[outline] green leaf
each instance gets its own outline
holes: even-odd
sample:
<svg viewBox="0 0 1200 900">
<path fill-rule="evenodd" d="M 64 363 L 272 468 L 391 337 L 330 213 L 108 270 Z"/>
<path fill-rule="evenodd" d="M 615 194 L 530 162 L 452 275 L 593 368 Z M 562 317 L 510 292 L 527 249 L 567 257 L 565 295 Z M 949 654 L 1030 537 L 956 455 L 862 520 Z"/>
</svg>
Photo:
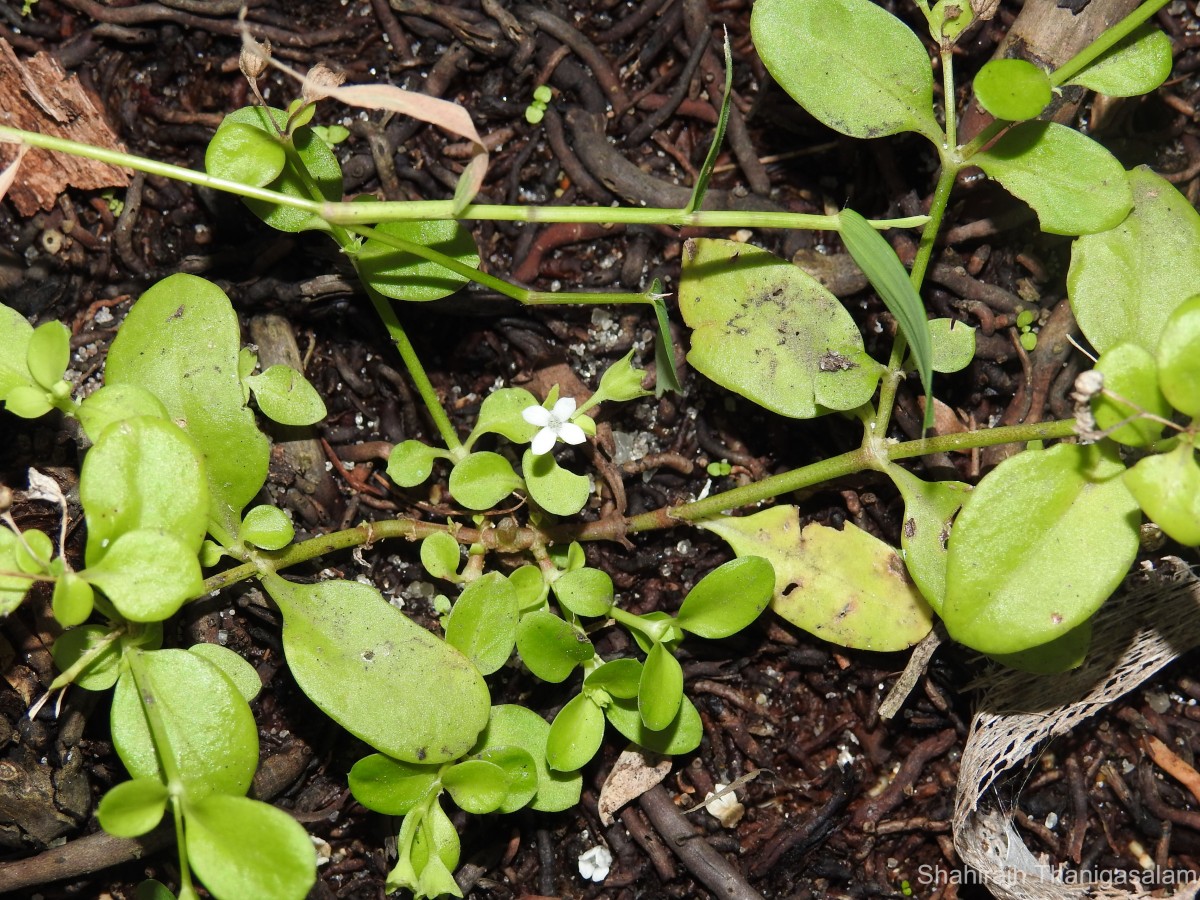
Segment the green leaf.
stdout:
<svg viewBox="0 0 1200 900">
<path fill-rule="evenodd" d="M 1158 382 L 1162 392 L 1173 407 L 1193 418 L 1200 415 L 1200 293 L 1189 298 L 1172 311 L 1157 346 L 1156 357 Z"/>
<path fill-rule="evenodd" d="M 674 617 L 663 611 L 654 611 L 637 616 L 644 628 L 631 628 L 630 631 L 639 647 L 648 654 L 656 643 L 662 643 L 672 652 L 676 649 L 683 639 L 683 632 Z M 644 626 L 651 626 L 649 634 Z"/>
<path fill-rule="evenodd" d="M 1138 551 L 1138 506 L 1121 477 L 1124 470 L 1111 445 L 1060 444 L 1048 450 L 1029 450 L 1005 460 L 980 482 L 959 514 L 950 537 L 945 600 L 941 613 L 952 638 L 989 655 L 1014 653 L 1055 640 L 1087 620 L 1119 584 Z"/>
<path fill-rule="evenodd" d="M 316 390 L 303 374 L 289 366 L 280 364 L 271 366 L 260 374 L 247 376 L 243 381 L 254 393 L 260 410 L 269 418 L 285 426 L 308 426 L 321 421 L 327 414 L 325 404 Z"/>
<path fill-rule="evenodd" d="M 80 496 L 88 523 L 87 564 L 92 567 L 102 561 L 118 537 L 142 529 L 158 529 L 173 536 L 187 552 L 195 555 L 204 539 L 209 508 L 209 492 L 203 460 L 195 442 L 171 422 L 157 418 L 141 417 L 123 420 L 106 429 L 85 457 L 80 478 Z"/>
<path fill-rule="evenodd" d="M 516 646 L 523 663 L 538 678 L 551 683 L 559 683 L 565 680 L 579 664 L 593 657 L 595 653 L 593 645 L 584 633 L 558 616 L 545 610 L 537 610 L 522 617 L 518 626 Z"/>
<path fill-rule="evenodd" d="M 651 731 L 661 731 L 667 728 L 677 716 L 683 696 L 683 675 L 681 665 L 662 643 L 656 642 L 649 652 L 643 667 L 638 694 L 638 707 L 644 725 Z"/>
<path fill-rule="evenodd" d="M 408 619 L 369 585 L 346 581 L 328 581 L 309 585 L 293 584 L 269 574 L 262 581 L 284 616 L 283 644 L 295 680 L 314 703 L 341 726 L 376 749 L 401 761 L 430 763 L 461 758 L 487 722 L 489 696 L 485 683 L 472 663 L 458 651 Z"/>
<path fill-rule="evenodd" d="M 390 455 L 386 471 L 389 477 L 400 487 L 415 487 L 425 482 L 431 474 L 434 461 L 440 458 L 450 458 L 446 451 L 431 447 L 417 440 L 407 440 L 395 446 Z"/>
<path fill-rule="evenodd" d="M 160 399 L 174 421 L 196 441 L 205 460 L 205 473 L 209 488 L 209 529 L 223 542 L 231 542 L 239 527 L 241 510 L 254 498 L 266 479 L 269 456 L 268 440 L 256 427 L 253 413 L 245 406 L 238 372 L 239 324 L 228 298 L 216 285 L 192 275 L 175 274 L 155 284 L 134 304 L 114 341 L 106 363 L 106 379 L 109 384 L 135 384 L 151 391 Z"/>
<path fill-rule="evenodd" d="M 254 700 L 262 689 L 262 682 L 254 667 L 236 652 L 218 644 L 206 643 L 199 643 L 189 646 L 188 651 L 204 659 L 220 669 L 233 684 L 241 695 L 248 703 Z"/>
<path fill-rule="evenodd" d="M 994 654 L 989 657 L 1011 668 L 1040 675 L 1056 674 L 1078 668 L 1084 661 L 1091 641 L 1092 631 L 1092 620 L 1087 620 L 1062 636 L 1044 644 L 1011 654 Z"/>
<path fill-rule="evenodd" d="M 580 769 L 594 757 L 602 745 L 605 727 L 604 711 L 584 692 L 573 697 L 556 715 L 550 729 L 546 750 L 547 763 L 551 769 L 568 772 Z"/>
<path fill-rule="evenodd" d="M 713 381 L 775 412 L 797 418 L 811 418 L 833 409 L 850 410 L 870 401 L 884 368 L 866 355 L 861 335 L 852 317 L 830 292 L 799 268 L 760 249 L 731 241 L 699 239 L 686 242 L 679 298 L 681 315 L 693 331 L 689 362 Z"/>
<path fill-rule="evenodd" d="M 14 551 L 15 568 L 30 574 L 40 574 L 46 572 L 55 552 L 54 543 L 45 533 L 37 529 L 27 529 L 21 533 L 21 539 L 16 540 Z M 7 527 L 0 530 L 9 534 Z"/>
<path fill-rule="evenodd" d="M 135 890 L 134 900 L 176 900 L 176 896 L 164 885 L 157 881 L 152 879 L 148 879 L 143 881 L 139 882 Z"/>
<path fill-rule="evenodd" d="M 577 616 L 598 617 L 607 615 L 614 601 L 614 587 L 610 576 L 602 570 L 585 567 L 565 573 L 552 584 L 552 589 L 559 604 Z"/>
<path fill-rule="evenodd" d="M 389 892 L 405 889 L 412 891 L 415 900 L 451 895 L 461 897 L 461 892 L 451 874 L 459 862 L 460 844 L 456 830 L 435 798 L 422 810 L 405 817 L 397 841 L 398 859 L 397 864 L 386 880 L 385 889 Z"/>
<path fill-rule="evenodd" d="M 144 528 L 123 534 L 114 541 L 101 560 L 80 573 L 89 583 L 103 591 L 124 618 L 137 622 L 153 622 L 168 618 L 176 612 L 184 602 L 203 593 L 203 580 L 196 553 L 172 534 L 158 529 Z"/>
<path fill-rule="evenodd" d="M 1079 238 L 1073 246 L 1067 285 L 1072 309 L 1083 333 L 1099 353 L 1123 342 L 1134 342 L 1154 353 L 1172 311 L 1195 293 L 1200 280 L 1200 215 L 1170 183 L 1147 168 L 1141 166 L 1127 173 L 1135 201 L 1133 211 L 1116 227 L 1102 233 Z"/>
<path fill-rule="evenodd" d="M 467 277 L 421 257 L 394 248 L 374 238 L 367 238 L 355 257 L 355 266 L 360 278 L 378 293 L 393 299 L 409 301 L 429 301 L 439 299 L 453 293 L 467 283 Z M 454 219 L 442 220 L 385 222 L 372 226 L 374 231 L 432 249 L 472 268 L 479 267 L 480 259 L 472 232 Z"/>
<path fill-rule="evenodd" d="M 529 753 L 535 766 L 537 778 L 537 793 L 529 808 L 543 812 L 558 812 L 572 808 L 579 802 L 583 777 L 577 772 L 564 773 L 549 771 L 546 761 L 548 736 L 551 726 L 532 710 L 516 705 L 499 705 L 493 707 L 489 723 L 472 752 L 483 755 L 489 748 L 518 747 Z M 506 803 L 500 811 L 509 812 L 521 807 Z"/>
<path fill-rule="evenodd" d="M 1135 343 L 1121 343 L 1104 352 L 1095 365 L 1095 370 L 1102 374 L 1105 392 L 1092 398 L 1091 404 L 1098 430 L 1107 431 L 1123 421 L 1144 411 L 1161 418 L 1170 418 L 1171 408 L 1159 387 L 1159 374 L 1154 356 L 1147 350 Z M 1118 443 L 1135 447 L 1149 446 L 1160 437 L 1164 426 L 1162 422 L 1147 418 L 1135 418 L 1131 422 L 1113 430 L 1107 436 Z M 1117 400 L 1114 394 L 1124 399 Z"/>
<path fill-rule="evenodd" d="M 1181 443 L 1171 452 L 1145 457 L 1124 474 L 1124 482 L 1148 518 L 1155 522 L 1171 538 L 1186 546 L 1200 546 L 1200 465 L 1196 460 L 1194 446 L 1190 443 Z"/>
<path fill-rule="evenodd" d="M 660 397 L 668 391 L 682 394 L 682 388 L 675 362 L 675 350 L 671 335 L 669 317 L 660 281 L 655 279 L 648 293 L 653 306 L 658 333 L 655 343 L 655 367 L 656 373 L 655 396 Z"/>
<path fill-rule="evenodd" d="M 82 624 L 90 615 L 93 609 L 94 597 L 91 586 L 80 576 L 72 572 L 66 572 L 57 581 L 54 588 L 52 600 L 52 607 L 55 619 L 64 627 L 70 627 Z"/>
<path fill-rule="evenodd" d="M 186 846 L 189 862 L 200 879 L 217 900 L 237 900 L 254 897 L 278 900 L 304 900 L 316 879 L 316 855 L 314 846 L 303 826 L 285 812 L 267 804 L 244 797 L 213 794 L 197 799 L 186 797 L 184 805 Z"/>
<path fill-rule="evenodd" d="M 398 816 L 406 815 L 416 807 L 438 783 L 439 765 L 425 765 L 402 762 L 380 754 L 373 754 L 357 761 L 349 773 L 349 787 L 356 800 L 368 809 L 388 815 Z"/>
<path fill-rule="evenodd" d="M 478 758 L 499 766 L 506 774 L 508 781 L 507 793 L 498 809 L 499 812 L 511 813 L 529 804 L 537 794 L 539 782 L 537 767 L 531 753 L 518 746 L 496 746 L 479 751 Z"/>
<path fill-rule="evenodd" d="M 508 460 L 496 453 L 488 451 L 479 451 L 468 455 L 453 466 L 449 480 L 450 493 L 460 503 L 469 509 L 483 511 L 490 510 L 521 485 L 521 479 L 517 476 Z"/>
<path fill-rule="evenodd" d="M 21 570 L 17 558 L 25 553 L 16 535 L 6 527 L 0 527 L 0 617 L 6 616 L 18 607 L 34 581 L 15 573 Z"/>
<path fill-rule="evenodd" d="M 1043 232 L 1063 235 L 1087 235 L 1105 231 L 1118 225 L 1131 210 L 1133 199 L 1121 164 L 1102 146 L 1079 132 L 1060 124 L 1029 120 L 1012 127 L 987 149 L 972 156 L 969 161 L 1002 184 L 1005 189 L 1032 207 L 1038 217 Z"/>
<path fill-rule="evenodd" d="M 932 356 L 931 365 L 934 372 L 951 373 L 963 370 L 970 364 L 974 357 L 976 348 L 975 329 L 956 319 L 940 318 L 929 320 L 928 324 L 932 348 Z"/>
<path fill-rule="evenodd" d="M 1048 74 L 1041 68 L 1026 60 L 1017 58 L 989 60 L 975 76 L 973 85 L 976 99 L 984 109 L 998 119 L 1016 121 L 1036 118 L 1052 100 L 1052 88 Z"/>
<path fill-rule="evenodd" d="M 631 699 L 637 696 L 642 674 L 642 663 L 632 658 L 609 660 L 588 674 L 584 682 L 585 687 L 591 690 L 603 691 L 613 697 L 624 699 Z"/>
<path fill-rule="evenodd" d="M 119 644 L 114 641 L 104 642 L 111 629 L 98 625 L 87 625 L 65 631 L 53 644 L 52 654 L 59 671 L 66 671 L 88 652 L 104 643 L 104 649 L 74 678 L 73 683 L 88 690 L 97 691 L 109 690 L 116 682 L 119 674 L 118 666 L 121 655 Z"/>
<path fill-rule="evenodd" d="M 711 519 L 694 523 L 723 537 L 738 556 L 762 556 L 772 564 L 775 574 L 775 592 L 771 607 L 786 620 L 821 638 L 846 647 L 886 652 L 906 649 L 921 640 L 932 628 L 932 612 L 911 580 L 894 548 L 847 522 L 842 532 L 813 522 L 801 530 L 796 506 L 779 506 L 747 517 Z"/>
<path fill-rule="evenodd" d="M 904 523 L 901 530 L 901 544 L 908 573 L 934 611 L 940 614 L 944 599 L 949 535 L 954 518 L 970 491 L 970 486 L 960 482 L 925 482 L 896 464 L 887 464 L 886 472 L 896 485 L 904 499 Z"/>
<path fill-rule="evenodd" d="M 34 330 L 25 317 L 12 308 L 0 304 L 0 401 L 5 401 L 12 390 L 18 386 L 33 387 L 34 381 L 27 364 L 27 350 Z"/>
<path fill-rule="evenodd" d="M 937 144 L 943 139 L 933 109 L 931 66 L 927 52 L 915 34 L 897 18 L 868 0 L 758 0 L 752 9 L 751 28 L 754 44 L 767 68 L 783 89 L 795 100 L 826 126 L 851 137 L 870 138 L 916 130 Z"/>
<path fill-rule="evenodd" d="M 147 389 L 133 384 L 109 384 L 85 398 L 80 405 L 78 415 L 83 428 L 93 444 L 99 442 L 102 434 L 111 425 L 122 420 L 144 417 L 169 420 L 169 414 L 160 400 Z"/>
<path fill-rule="evenodd" d="M 446 641 L 465 655 L 484 676 L 500 669 L 510 657 L 515 644 L 519 611 L 516 590 L 500 572 L 490 572 L 467 585 L 452 609 L 446 624 Z"/>
<path fill-rule="evenodd" d="M 469 759 L 458 763 L 443 771 L 442 783 L 460 809 L 473 814 L 484 814 L 498 810 L 508 794 L 509 777 L 501 767 L 485 760 Z"/>
<path fill-rule="evenodd" d="M 48 413 L 53 407 L 50 401 L 48 393 L 42 388 L 31 385 L 19 384 L 12 387 L 7 394 L 5 400 L 8 411 L 17 416 L 28 419 L 38 418 Z"/>
<path fill-rule="evenodd" d="M 295 536 L 294 527 L 288 515 L 281 509 L 266 504 L 251 508 L 246 514 L 239 529 L 239 539 L 259 548 L 272 551 L 279 550 L 287 546 Z"/>
<path fill-rule="evenodd" d="M 62 379 L 70 360 L 70 332 L 65 325 L 57 321 L 48 321 L 37 327 L 33 332 L 27 347 L 27 361 L 29 371 L 36 383 L 48 392 Z"/>
<path fill-rule="evenodd" d="M 205 154 L 205 168 L 211 174 L 256 187 L 265 187 L 281 175 L 286 163 L 286 154 L 280 139 L 272 133 L 255 126 L 235 121 L 225 121 L 218 129 L 210 141 Z"/>
<path fill-rule="evenodd" d="M 138 778 L 119 784 L 110 789 L 101 800 L 96 811 L 97 819 L 104 830 L 117 837 L 132 838 L 138 837 L 152 830 L 161 820 L 165 812 L 169 795 L 166 785 L 155 778 Z"/>
<path fill-rule="evenodd" d="M 775 578 L 771 563 L 762 557 L 748 556 L 727 562 L 707 574 L 687 594 L 677 616 L 678 625 L 685 630 L 702 637 L 713 639 L 728 637 L 750 625 L 768 605 L 774 592 Z"/>
<path fill-rule="evenodd" d="M 517 569 L 508 576 L 510 582 L 516 589 L 520 611 L 522 615 L 544 607 L 549 588 L 539 567 L 532 565 L 524 565 Z"/>
<path fill-rule="evenodd" d="M 1125 97 L 1147 94 L 1159 87 L 1170 75 L 1173 63 L 1171 40 L 1165 33 L 1149 24 L 1144 24 L 1099 59 L 1070 80 L 1067 84 L 1077 84 L 1110 97 Z"/>
<path fill-rule="evenodd" d="M 725 77 L 717 125 L 704 161 L 697 175 L 690 198 L 684 209 L 685 214 L 691 213 L 701 208 L 712 175 L 721 151 L 730 113 L 733 82 L 733 63 L 730 39 L 727 30 L 723 42 L 724 63 Z"/>
<path fill-rule="evenodd" d="M 646 749 L 666 755 L 680 755 L 689 753 L 698 747 L 703 737 L 703 725 L 699 715 L 691 701 L 685 695 L 675 718 L 666 728 L 656 731 L 646 727 L 639 711 L 637 701 L 615 698 L 605 710 L 605 715 L 616 730 L 629 740 Z"/>
<path fill-rule="evenodd" d="M 244 698 L 224 673 L 210 662 L 184 650 L 172 649 L 149 652 L 136 651 L 141 672 L 136 683 L 132 671 L 125 671 L 119 679 L 112 699 L 111 728 L 113 743 L 125 767 L 133 777 L 167 781 L 158 754 L 170 752 L 190 798 L 210 793 L 243 795 L 249 787 L 258 762 L 258 733 L 254 718 Z M 165 729 L 166 746 L 160 749 L 150 730 L 142 702 L 152 703 Z"/>
<path fill-rule="evenodd" d="M 591 482 L 587 476 L 577 474 L 560 467 L 551 452 L 535 456 L 530 450 L 526 450 L 522 459 L 522 471 L 530 498 L 545 511 L 557 516 L 571 516 L 582 510 L 591 494 Z"/>
<path fill-rule="evenodd" d="M 315 199 L 309 192 L 306 181 L 296 169 L 293 160 L 287 158 L 279 175 L 268 183 L 255 185 L 307 200 L 320 199 L 337 202 L 342 200 L 342 175 L 336 157 L 325 142 L 315 135 L 311 128 L 301 126 L 292 133 L 292 142 L 300 161 L 321 195 Z M 261 219 L 275 229 L 286 232 L 297 232 L 310 229 L 327 229 L 329 225 L 317 216 L 303 210 L 245 198 L 244 203 Z M 226 116 L 212 140 L 218 144 L 224 142 L 223 131 L 236 125 L 257 129 L 269 137 L 275 134 L 268 115 L 282 128 L 286 127 L 288 115 L 284 110 L 252 106 L 240 109 Z M 211 160 L 206 153 L 206 169 L 210 175 L 237 181 L 242 163 L 224 152 L 214 152 Z"/>
<path fill-rule="evenodd" d="M 456 582 L 460 580 L 457 570 L 460 564 L 460 544 L 451 534 L 444 532 L 435 532 L 422 540 L 420 548 L 420 557 L 422 565 L 431 577 Z"/>
<path fill-rule="evenodd" d="M 531 407 L 540 405 L 531 393 L 521 388 L 500 388 L 489 395 L 482 402 L 475 427 L 465 443 L 470 448 L 481 434 L 490 433 L 500 434 L 515 443 L 529 443 L 539 429 L 523 419 L 522 412 Z"/>
</svg>

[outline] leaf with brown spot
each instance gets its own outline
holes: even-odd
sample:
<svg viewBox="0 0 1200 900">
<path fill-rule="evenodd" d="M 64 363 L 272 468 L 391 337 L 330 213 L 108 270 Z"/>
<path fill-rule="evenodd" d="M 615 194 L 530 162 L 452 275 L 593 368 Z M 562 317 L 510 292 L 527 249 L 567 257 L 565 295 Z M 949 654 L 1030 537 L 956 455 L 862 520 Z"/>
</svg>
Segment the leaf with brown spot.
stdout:
<svg viewBox="0 0 1200 900">
<path fill-rule="evenodd" d="M 932 628 L 932 611 L 908 575 L 894 548 L 849 523 L 841 531 L 814 523 L 801 529 L 797 506 L 780 506 L 741 518 L 720 517 L 695 523 L 725 539 L 738 556 L 762 556 L 772 563 L 777 577 L 772 607 L 785 619 L 819 637 L 849 648 L 888 651 L 906 649 L 921 640 Z"/>
</svg>

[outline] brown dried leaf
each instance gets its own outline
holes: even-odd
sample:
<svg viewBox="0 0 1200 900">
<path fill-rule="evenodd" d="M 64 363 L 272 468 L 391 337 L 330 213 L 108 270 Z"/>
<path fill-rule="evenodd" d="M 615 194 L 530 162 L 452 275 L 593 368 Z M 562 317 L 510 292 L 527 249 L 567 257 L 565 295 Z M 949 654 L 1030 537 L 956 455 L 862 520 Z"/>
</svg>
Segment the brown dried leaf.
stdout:
<svg viewBox="0 0 1200 900">
<path fill-rule="evenodd" d="M 971 7 L 976 19 L 983 21 L 987 21 L 994 17 L 1000 4 L 1000 0 L 971 0 Z"/>
<path fill-rule="evenodd" d="M 627 749 L 621 753 L 604 783 L 598 802 L 598 813 L 603 826 L 611 825 L 614 820 L 613 814 L 626 804 L 637 798 L 664 780 L 672 768 L 671 758 L 634 749 Z"/>
<path fill-rule="evenodd" d="M 387 111 L 409 116 L 435 125 L 469 141 L 475 149 L 474 156 L 464 169 L 455 192 L 455 209 L 460 210 L 468 204 L 481 187 L 488 163 L 488 151 L 466 109 L 459 104 L 399 88 L 393 85 L 372 83 L 346 86 L 322 85 L 325 95 L 349 106 Z M 270 65 L 298 80 L 307 87 L 310 77 L 302 75 L 275 59 L 270 59 Z M 243 47 L 253 40 L 247 29 L 243 29 Z"/>
</svg>

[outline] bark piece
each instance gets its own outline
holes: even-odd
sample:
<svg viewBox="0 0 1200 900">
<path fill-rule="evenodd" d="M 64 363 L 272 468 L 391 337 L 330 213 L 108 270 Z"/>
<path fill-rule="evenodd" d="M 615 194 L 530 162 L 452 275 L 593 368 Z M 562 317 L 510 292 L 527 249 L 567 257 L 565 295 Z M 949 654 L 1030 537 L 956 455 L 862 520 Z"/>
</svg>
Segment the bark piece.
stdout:
<svg viewBox="0 0 1200 900">
<path fill-rule="evenodd" d="M 0 39 L 0 125 L 52 135 L 112 150 L 124 150 L 93 98 L 73 75 L 69 76 L 50 54 L 40 53 L 28 60 L 20 61 L 7 41 Z M 91 160 L 34 148 L 27 154 L 8 195 L 21 215 L 30 216 L 40 209 L 49 210 L 67 187 L 89 190 L 128 185 L 130 175 L 126 170 Z M 0 144 L 0 168 L 13 161 L 18 151 L 16 145 Z"/>
</svg>

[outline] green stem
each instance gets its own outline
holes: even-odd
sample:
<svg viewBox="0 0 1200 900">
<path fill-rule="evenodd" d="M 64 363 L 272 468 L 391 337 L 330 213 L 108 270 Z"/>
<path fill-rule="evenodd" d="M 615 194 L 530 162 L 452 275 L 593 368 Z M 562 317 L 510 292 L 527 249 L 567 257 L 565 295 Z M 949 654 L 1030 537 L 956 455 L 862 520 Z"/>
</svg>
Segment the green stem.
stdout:
<svg viewBox="0 0 1200 900">
<path fill-rule="evenodd" d="M 923 230 L 910 272 L 910 280 L 919 293 L 931 260 L 936 241 L 956 178 L 961 168 L 961 164 L 950 152 L 942 154 L 941 170 L 931 203 L 928 221 Z"/>
<path fill-rule="evenodd" d="M 609 608 L 607 616 L 630 630 L 635 630 L 652 639 L 656 639 L 650 630 L 650 623 L 645 622 L 641 617 L 614 605 Z"/>
<path fill-rule="evenodd" d="M 159 762 L 167 781 L 168 790 L 174 798 L 183 788 L 183 783 L 172 749 L 166 725 L 159 708 L 153 686 L 150 682 L 144 661 L 144 651 L 135 649 L 129 651 L 124 658 L 128 660 L 129 669 L 134 681 Z"/>
<path fill-rule="evenodd" d="M 953 74 L 953 60 L 952 45 L 942 47 L 940 55 L 943 79 L 943 94 L 945 121 L 946 147 L 951 148 L 957 146 L 957 103 L 956 92 Z"/>
<path fill-rule="evenodd" d="M 349 226 L 386 221 L 448 219 L 553 223 L 635 224 L 666 225 L 678 227 L 767 228 L 820 230 L 837 230 L 839 225 L 837 216 L 780 212 L 705 210 L 688 213 L 674 208 L 469 205 L 455 216 L 452 201 L 390 201 L 374 203 L 327 203 L 322 214 L 327 221 Z M 928 219 L 924 215 L 871 221 L 871 225 L 879 230 L 922 227 Z"/>
<path fill-rule="evenodd" d="M 425 259 L 525 305 L 566 304 L 649 304 L 653 302 L 647 292 L 554 292 L 532 291 L 485 272 L 460 260 L 424 245 L 364 225 L 354 225 L 349 230 L 353 233 L 378 242 L 397 250 Z"/>
<path fill-rule="evenodd" d="M 1050 74 L 1051 85 L 1057 87 L 1068 81 L 1126 37 L 1166 5 L 1169 0 L 1148 0 L 1119 22 L 1106 30 L 1094 41 Z"/>
<path fill-rule="evenodd" d="M 481 543 L 490 550 L 515 553 L 527 550 L 546 559 L 543 547 L 548 535 L 558 544 L 576 540 L 621 540 L 626 533 L 665 529 L 763 501 L 832 479 L 878 468 L 881 458 L 891 461 L 935 453 L 960 452 L 994 445 L 1071 437 L 1074 432 L 1074 420 L 1058 420 L 1052 422 L 1010 426 L 898 443 L 885 443 L 874 449 L 862 448 L 702 500 L 660 509 L 627 519 L 606 519 L 574 526 L 561 524 L 550 531 L 524 527 L 505 537 L 502 547 L 496 536 L 496 529 L 452 528 L 447 525 L 410 519 L 399 519 L 365 523 L 353 528 L 305 540 L 276 554 L 259 554 L 270 559 L 270 568 L 280 570 L 334 552 L 389 539 L 403 538 L 414 542 L 436 532 L 448 533 L 464 544 Z M 199 598 L 260 573 L 262 564 L 245 563 L 207 578 Z"/>
<path fill-rule="evenodd" d="M 465 455 L 462 444 L 442 405 L 441 400 L 431 382 L 415 350 L 398 318 L 390 300 L 371 288 L 364 279 L 364 288 L 397 349 L 412 381 L 427 409 L 435 427 L 452 456 L 456 461 Z"/>
<path fill-rule="evenodd" d="M 123 626 L 105 634 L 99 641 L 85 652 L 70 666 L 58 675 L 47 689 L 48 694 L 74 682 L 81 672 L 85 669 L 125 632 Z"/>
<path fill-rule="evenodd" d="M 923 230 L 910 272 L 910 280 L 919 294 L 931 259 L 937 236 L 960 165 L 951 153 L 943 151 L 941 171 L 931 202 L 929 219 Z M 875 419 L 864 438 L 864 442 L 886 435 L 897 391 L 904 375 L 902 367 L 907 343 L 902 333 L 897 330 L 886 373 L 881 383 L 880 396 Z M 948 130 L 952 127 L 948 111 Z"/>
<path fill-rule="evenodd" d="M 837 230 L 838 216 L 750 211 L 697 211 L 689 214 L 677 209 L 545 206 L 469 205 L 456 215 L 453 201 L 392 201 L 366 204 L 354 202 L 319 202 L 221 178 L 190 169 L 40 133 L 0 126 L 0 141 L 18 143 L 95 160 L 278 205 L 304 210 L 333 225 L 354 225 L 393 221 L 443 220 L 447 219 L 557 223 L 660 224 L 679 226 Z M 871 222 L 878 229 L 921 227 L 927 221 L 924 215 Z"/>
<path fill-rule="evenodd" d="M 670 522 L 693 521 L 714 516 L 726 511 L 763 502 L 788 493 L 876 467 L 880 456 L 890 461 L 935 453 L 960 451 L 999 444 L 1071 437 L 1074 433 L 1075 420 L 1058 420 L 1050 422 L 1000 427 L 985 431 L 944 435 L 907 442 L 885 444 L 878 454 L 867 448 L 861 448 L 782 474 L 766 478 L 754 484 L 728 491 L 708 498 L 669 509 L 650 512 L 627 519 L 628 531 L 634 532 L 669 527 Z"/>
</svg>

